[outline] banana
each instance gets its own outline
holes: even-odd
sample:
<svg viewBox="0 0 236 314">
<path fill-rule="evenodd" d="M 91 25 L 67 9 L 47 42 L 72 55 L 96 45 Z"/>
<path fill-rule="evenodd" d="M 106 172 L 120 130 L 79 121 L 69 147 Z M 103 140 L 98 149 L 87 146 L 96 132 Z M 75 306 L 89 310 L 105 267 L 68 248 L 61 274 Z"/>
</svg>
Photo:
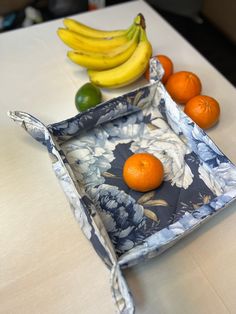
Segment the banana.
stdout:
<svg viewBox="0 0 236 314">
<path fill-rule="evenodd" d="M 106 31 L 108 30 L 101 30 L 90 27 L 73 19 L 69 18 L 65 18 L 63 21 L 64 24 L 67 29 L 74 32 L 88 37 L 99 38 L 111 38 L 125 35 L 132 29 L 133 25 L 137 24 L 136 25 L 140 24 L 140 20 L 144 17 L 140 14 L 138 14 L 135 18 L 133 24 L 126 29 L 118 30 Z"/>
<path fill-rule="evenodd" d="M 93 38 L 84 36 L 74 32 L 67 29 L 59 28 L 57 32 L 58 35 L 63 42 L 71 48 L 77 50 L 85 50 L 93 52 L 107 52 L 115 48 L 125 44 L 131 39 L 135 31 L 137 26 L 133 25 L 131 29 L 127 34 L 120 36 L 108 38 L 107 39 L 101 38 Z"/>
<path fill-rule="evenodd" d="M 141 27 L 140 36 L 140 40 L 136 49 L 129 59 L 125 62 L 118 66 L 112 69 L 101 71 L 92 70 L 88 70 L 88 74 L 91 82 L 100 87 L 111 88 L 118 88 L 129 84 L 133 82 L 143 75 L 149 63 L 149 60 L 152 54 L 152 47 L 146 35 L 145 29 Z"/>
<path fill-rule="evenodd" d="M 63 20 L 63 22 L 66 28 L 72 31 L 88 37 L 101 38 L 113 37 L 120 36 L 124 35 L 129 29 L 125 29 L 110 31 L 100 30 L 93 28 L 92 28 L 73 19 L 67 18 Z"/>
<path fill-rule="evenodd" d="M 90 52 L 82 50 L 70 51 L 67 54 L 70 60 L 77 64 L 84 67 L 88 69 L 99 70 L 103 70 L 113 68 L 125 62 L 134 52 L 138 44 L 139 38 L 140 27 L 137 27 L 133 37 L 129 42 L 119 47 L 114 49 L 107 53 L 102 53 Z"/>
</svg>

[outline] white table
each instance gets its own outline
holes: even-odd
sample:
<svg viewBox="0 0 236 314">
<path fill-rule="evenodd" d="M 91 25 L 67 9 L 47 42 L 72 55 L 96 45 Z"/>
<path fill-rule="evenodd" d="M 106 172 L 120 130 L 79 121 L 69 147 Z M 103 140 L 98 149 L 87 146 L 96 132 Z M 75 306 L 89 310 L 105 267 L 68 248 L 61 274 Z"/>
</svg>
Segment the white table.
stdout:
<svg viewBox="0 0 236 314">
<path fill-rule="evenodd" d="M 34 141 L 22 130 L 7 118 L 6 111 L 11 110 L 21 110 L 33 114 L 46 124 L 62 120 L 76 114 L 74 103 L 74 93 L 87 79 L 86 72 L 68 61 L 66 57 L 67 49 L 56 36 L 56 29 L 63 24 L 60 20 L 6 33 L 0 35 L 0 145 L 1 149 L 0 160 L 1 167 L 0 200 L 0 314 L 7 314 L 73 314 L 77 313 L 90 314 L 110 314 L 115 312 L 109 286 L 109 273 L 106 268 L 82 233 L 71 212 L 67 201 L 52 170 L 48 155 L 43 147 Z M 127 270 L 125 274 L 134 297 L 138 314 L 213 314 L 236 313 L 236 204 L 233 204 L 216 217 L 161 256 Z M 236 93 L 235 88 L 167 23 L 143 1 L 134 1 L 77 16 L 81 21 L 95 27 L 108 29 L 126 27 L 137 13 L 142 12 L 146 18 L 148 35 L 153 46 L 154 53 L 168 54 L 174 62 L 176 70 L 189 70 L 198 74 L 203 84 L 203 93 L 213 96 L 220 102 L 222 110 L 220 124 L 207 132 L 229 158 L 236 164 Z M 119 91 L 106 93 L 107 98 L 113 98 Z M 118 93 L 127 91 L 130 87 L 126 87 Z"/>
</svg>

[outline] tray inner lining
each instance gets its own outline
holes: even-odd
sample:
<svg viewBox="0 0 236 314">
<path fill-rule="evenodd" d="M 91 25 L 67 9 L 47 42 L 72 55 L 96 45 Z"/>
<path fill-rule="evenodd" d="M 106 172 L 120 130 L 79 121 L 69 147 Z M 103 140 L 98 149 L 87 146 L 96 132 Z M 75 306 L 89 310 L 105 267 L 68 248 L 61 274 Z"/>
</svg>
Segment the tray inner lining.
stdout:
<svg viewBox="0 0 236 314">
<path fill-rule="evenodd" d="M 202 167 L 206 171 L 203 163 L 195 153 L 191 151 L 188 146 L 168 125 L 158 109 L 155 96 L 148 106 L 141 111 L 103 124 L 87 131 L 82 132 L 60 145 L 63 150 L 81 188 L 91 199 L 95 205 L 118 254 L 121 254 L 139 244 L 143 243 L 147 237 L 176 221 L 187 211 L 191 212 L 212 200 L 217 195 L 203 181 L 201 171 Z M 125 160 L 134 153 L 146 151 L 153 154 L 163 162 L 165 173 L 164 183 L 156 190 L 145 193 L 136 192 L 128 188 L 122 178 L 122 170 Z"/>
</svg>

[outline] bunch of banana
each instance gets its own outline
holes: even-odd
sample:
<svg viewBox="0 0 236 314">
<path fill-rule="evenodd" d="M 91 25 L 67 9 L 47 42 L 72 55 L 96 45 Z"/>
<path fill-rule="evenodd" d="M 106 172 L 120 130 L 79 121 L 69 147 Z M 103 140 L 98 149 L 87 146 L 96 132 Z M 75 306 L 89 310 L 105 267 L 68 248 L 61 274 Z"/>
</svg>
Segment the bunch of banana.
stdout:
<svg viewBox="0 0 236 314">
<path fill-rule="evenodd" d="M 133 54 L 125 62 L 118 66 L 111 69 L 101 71 L 93 70 L 88 69 L 88 74 L 91 82 L 98 86 L 108 88 L 118 88 L 130 84 L 136 80 L 141 77 L 148 67 L 150 58 L 152 54 L 152 47 L 150 43 L 147 38 L 146 34 L 145 29 L 141 28 L 139 42 Z"/>
<path fill-rule="evenodd" d="M 74 50 L 68 51 L 67 55 L 71 61 L 79 65 L 88 69 L 88 74 L 91 81 L 97 86 L 109 88 L 115 88 L 130 84 L 141 76 L 145 71 L 148 65 L 152 52 L 152 48 L 150 43 L 147 38 L 145 28 L 145 20 L 142 14 L 138 14 L 131 25 L 127 29 L 108 31 L 95 29 L 69 18 L 64 19 L 64 24 L 66 28 L 59 28 L 57 33 L 62 41 L 68 46 Z"/>
</svg>

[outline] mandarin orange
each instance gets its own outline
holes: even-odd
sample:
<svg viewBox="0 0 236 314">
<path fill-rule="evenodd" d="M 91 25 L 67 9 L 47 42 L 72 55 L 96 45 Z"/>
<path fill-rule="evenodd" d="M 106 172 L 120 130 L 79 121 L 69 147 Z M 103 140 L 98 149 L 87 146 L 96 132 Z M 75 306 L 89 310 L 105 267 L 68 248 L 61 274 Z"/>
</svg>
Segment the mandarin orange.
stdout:
<svg viewBox="0 0 236 314">
<path fill-rule="evenodd" d="M 123 178 L 126 184 L 132 189 L 141 192 L 146 192 L 155 189 L 160 186 L 163 180 L 164 174 L 164 169 L 161 161 L 153 155 L 148 153 L 136 153 L 128 158 L 125 162 L 123 169 Z"/>
<path fill-rule="evenodd" d="M 173 72 L 173 68 L 174 68 L 172 60 L 167 56 L 165 55 L 156 55 L 155 58 L 157 58 L 160 62 L 164 70 L 164 74 L 161 81 L 164 85 L 168 79 Z M 145 73 L 145 77 L 149 82 L 150 77 L 149 68 L 148 68 Z"/>
<path fill-rule="evenodd" d="M 220 114 L 220 106 L 218 102 L 213 98 L 209 96 L 203 95 L 199 95 L 189 100 L 185 106 L 184 111 L 189 117 L 203 129 L 207 129 L 211 127 L 219 120 Z"/>
<path fill-rule="evenodd" d="M 178 103 L 183 104 L 187 103 L 190 99 L 200 94 L 201 92 L 202 85 L 200 80 L 197 75 L 191 72 L 185 71 L 181 71 L 173 74 L 169 77 L 165 86 L 168 92 L 173 99 L 175 101 Z"/>
</svg>

